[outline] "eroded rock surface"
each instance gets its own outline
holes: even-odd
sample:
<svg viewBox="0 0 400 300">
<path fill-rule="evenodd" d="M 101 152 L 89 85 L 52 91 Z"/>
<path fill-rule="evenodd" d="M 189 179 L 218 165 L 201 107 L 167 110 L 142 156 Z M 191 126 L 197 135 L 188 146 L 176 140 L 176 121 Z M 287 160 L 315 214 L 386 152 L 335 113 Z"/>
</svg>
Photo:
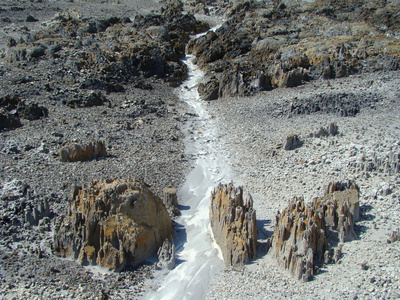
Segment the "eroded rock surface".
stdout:
<svg viewBox="0 0 400 300">
<path fill-rule="evenodd" d="M 126 265 L 140 263 L 159 248 L 165 240 L 174 234 L 172 223 L 161 200 L 150 191 L 143 182 L 131 180 L 110 180 L 106 181 L 93 182 L 90 186 L 76 190 L 70 204 L 67 214 L 57 220 L 54 241 L 54 253 L 61 256 L 71 256 L 76 259 L 82 264 L 100 265 L 113 270 L 120 270 Z"/>
<path fill-rule="evenodd" d="M 106 156 L 107 154 L 105 143 L 102 141 L 96 141 L 83 145 L 77 143 L 73 143 L 66 146 L 61 149 L 59 153 L 60 159 L 61 161 L 66 162 L 84 161 L 97 158 Z"/>
<path fill-rule="evenodd" d="M 173 188 L 164 188 L 163 191 L 163 202 L 168 212 L 171 217 L 174 217 L 180 214 L 179 207 L 178 209 L 177 193 L 177 189 Z"/>
<path fill-rule="evenodd" d="M 248 262 L 256 256 L 257 240 L 256 212 L 253 206 L 253 201 L 250 195 L 245 199 L 243 199 L 243 191 L 242 187 L 235 188 L 232 183 L 225 185 L 221 184 L 216 187 L 212 193 L 211 197 L 210 216 L 211 227 L 215 238 L 223 253 L 224 260 L 227 265 L 238 266 L 242 265 Z"/>
<path fill-rule="evenodd" d="M 399 68 L 399 56 L 400 50 L 398 17 L 400 9 L 399 3 L 371 1 L 339 1 L 322 0 L 318 1 L 287 1 L 288 6 L 276 0 L 271 2 L 253 1 L 230 3 L 225 8 L 226 22 L 217 30 L 189 43 L 188 50 L 197 57 L 197 63 L 215 77 L 215 81 L 206 80 L 201 87 L 203 91 L 209 91 L 204 98 L 216 97 L 243 96 L 278 87 L 294 87 L 300 85 L 305 81 L 322 78 L 326 79 L 343 77 L 358 73 L 395 70 Z"/>
<path fill-rule="evenodd" d="M 320 266 L 325 263 L 335 262 L 340 258 L 341 252 L 341 243 L 355 239 L 356 235 L 353 228 L 355 222 L 359 216 L 359 192 L 358 188 L 355 184 L 338 182 L 340 183 L 331 183 L 328 188 L 326 196 L 320 198 L 316 198 L 310 203 L 306 204 L 302 198 L 295 198 L 282 213 L 278 212 L 270 252 L 273 258 L 277 260 L 280 265 L 287 269 L 296 277 L 305 281 L 310 280 L 317 271 Z"/>
</svg>

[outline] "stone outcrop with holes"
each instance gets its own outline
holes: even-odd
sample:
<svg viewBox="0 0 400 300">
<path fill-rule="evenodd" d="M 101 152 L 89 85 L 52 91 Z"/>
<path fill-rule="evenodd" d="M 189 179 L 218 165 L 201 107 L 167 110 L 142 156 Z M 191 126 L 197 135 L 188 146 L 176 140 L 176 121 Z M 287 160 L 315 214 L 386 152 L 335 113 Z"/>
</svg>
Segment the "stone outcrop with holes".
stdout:
<svg viewBox="0 0 400 300">
<path fill-rule="evenodd" d="M 359 215 L 359 192 L 358 188 L 355 184 L 338 182 L 330 184 L 327 190 L 328 192 L 324 197 L 316 198 L 310 203 L 306 204 L 302 198 L 295 198 L 282 213 L 278 212 L 276 219 L 276 225 L 272 240 L 270 252 L 273 258 L 277 260 L 280 265 L 287 269 L 297 278 L 306 281 L 310 280 L 322 264 L 326 263 L 335 262 L 340 258 L 341 252 L 341 244 L 356 238 L 353 226 Z"/>
<path fill-rule="evenodd" d="M 243 199 L 243 191 L 242 187 L 235 188 L 232 183 L 225 185 L 221 184 L 214 189 L 211 196 L 210 221 L 214 236 L 223 253 L 224 260 L 227 265 L 238 266 L 242 265 L 248 262 L 256 256 L 257 240 L 256 212 L 253 206 L 253 201 L 250 195 L 245 199 Z"/>
<path fill-rule="evenodd" d="M 132 180 L 107 180 L 92 183 L 89 187 L 77 188 L 71 201 L 67 214 L 57 219 L 53 247 L 55 254 L 62 256 L 71 256 L 82 264 L 100 265 L 113 270 L 120 270 L 126 265 L 134 265 L 141 262 L 149 256 L 157 251 L 164 241 L 174 235 L 172 222 L 161 200 L 152 193 L 143 182 Z"/>
<path fill-rule="evenodd" d="M 77 143 L 73 143 L 66 146 L 61 149 L 59 153 L 60 160 L 64 162 L 86 161 L 100 157 L 103 157 L 107 155 L 106 147 L 104 141 L 95 141 L 88 144 L 82 145 Z"/>
</svg>

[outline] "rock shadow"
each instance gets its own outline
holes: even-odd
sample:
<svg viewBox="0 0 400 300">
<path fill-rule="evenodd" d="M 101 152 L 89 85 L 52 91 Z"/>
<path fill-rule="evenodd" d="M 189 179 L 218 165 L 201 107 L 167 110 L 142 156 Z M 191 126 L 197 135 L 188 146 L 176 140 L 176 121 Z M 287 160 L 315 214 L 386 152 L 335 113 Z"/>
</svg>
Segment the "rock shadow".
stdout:
<svg viewBox="0 0 400 300">
<path fill-rule="evenodd" d="M 178 207 L 180 211 L 185 210 L 189 210 L 190 208 L 190 206 L 184 205 L 179 205 Z"/>
<path fill-rule="evenodd" d="M 185 261 L 178 258 L 178 255 L 182 250 L 184 246 L 187 241 L 187 235 L 186 228 L 181 224 L 174 221 L 175 236 L 174 241 L 176 254 L 175 263 L 175 267 L 179 265 Z"/>
<path fill-rule="evenodd" d="M 360 213 L 359 219 L 355 222 L 354 226 L 354 230 L 356 234 L 358 239 L 359 239 L 361 234 L 366 232 L 368 229 L 368 227 L 360 223 L 362 222 L 359 221 L 364 221 L 368 222 L 374 220 L 375 218 L 375 216 L 369 213 L 373 208 L 371 205 L 363 204 L 365 205 L 361 205 L 359 209 Z"/>
<path fill-rule="evenodd" d="M 267 227 L 269 227 L 271 223 L 271 220 L 257 220 L 257 242 L 258 240 L 257 256 L 255 260 L 254 261 L 266 255 L 269 249 L 270 245 L 270 240 L 269 240 L 272 236 L 274 231 L 268 230 L 267 231 Z"/>
</svg>

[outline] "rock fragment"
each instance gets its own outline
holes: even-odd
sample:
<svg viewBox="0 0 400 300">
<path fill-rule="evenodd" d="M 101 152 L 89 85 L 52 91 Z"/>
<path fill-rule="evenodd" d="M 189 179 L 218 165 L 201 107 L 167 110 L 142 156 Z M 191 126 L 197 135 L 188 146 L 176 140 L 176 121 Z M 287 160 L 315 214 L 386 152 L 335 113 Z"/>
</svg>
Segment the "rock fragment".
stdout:
<svg viewBox="0 0 400 300">
<path fill-rule="evenodd" d="M 107 156 L 106 146 L 104 141 L 95 141 L 84 145 L 75 143 L 70 144 L 62 148 L 59 153 L 60 160 L 63 162 L 85 161 L 97 158 Z"/>
<path fill-rule="evenodd" d="M 303 142 L 300 139 L 298 135 L 294 134 L 291 134 L 287 136 L 286 141 L 284 148 L 286 150 L 293 150 L 298 148 L 302 146 Z"/>
<path fill-rule="evenodd" d="M 172 239 L 166 239 L 163 243 L 162 245 L 157 252 L 159 261 L 156 266 L 161 269 L 165 269 L 172 270 L 175 266 L 175 246 Z"/>
<path fill-rule="evenodd" d="M 228 185 L 219 184 L 212 193 L 211 197 L 210 216 L 211 227 L 215 238 L 222 251 L 226 265 L 239 266 L 247 263 L 256 256 L 257 250 L 257 237 L 256 212 L 253 206 L 253 201 L 250 195 L 245 199 L 243 199 L 243 191 L 242 187 L 235 188 L 232 182 Z"/>
<path fill-rule="evenodd" d="M 177 189 L 173 188 L 164 188 L 163 193 L 163 202 L 170 216 L 173 217 L 177 216 L 180 212 L 178 207 L 177 194 Z"/>
</svg>

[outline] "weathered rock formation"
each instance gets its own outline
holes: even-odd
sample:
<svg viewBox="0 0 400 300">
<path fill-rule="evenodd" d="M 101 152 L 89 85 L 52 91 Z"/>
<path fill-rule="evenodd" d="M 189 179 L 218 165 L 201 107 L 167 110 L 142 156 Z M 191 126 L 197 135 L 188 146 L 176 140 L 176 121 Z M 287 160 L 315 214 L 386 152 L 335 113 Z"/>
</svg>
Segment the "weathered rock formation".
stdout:
<svg viewBox="0 0 400 300">
<path fill-rule="evenodd" d="M 211 197 L 210 216 L 211 227 L 215 238 L 223 253 L 224 260 L 227 265 L 238 266 L 245 264 L 255 257 L 257 252 L 257 237 L 256 212 L 253 208 L 253 201 L 250 195 L 244 200 L 242 187 L 236 188 L 231 183 L 227 185 L 219 184 L 212 193 Z"/>
<path fill-rule="evenodd" d="M 163 193 L 163 202 L 170 216 L 173 217 L 177 216 L 180 212 L 178 207 L 177 194 L 177 190 L 174 188 L 164 188 Z"/>
<path fill-rule="evenodd" d="M 400 5 L 391 1 L 384 2 L 376 1 L 342 1 L 320 0 L 318 1 L 285 1 L 291 4 L 287 6 L 280 1 L 243 1 L 226 3 L 226 21 L 220 28 L 189 43 L 188 52 L 196 56 L 198 64 L 214 77 L 214 81 L 206 80 L 201 87 L 203 91 L 209 91 L 208 95 L 220 97 L 249 95 L 276 87 L 295 87 L 306 81 L 321 78 L 327 79 L 348 76 L 352 74 L 382 70 L 397 70 L 400 66 L 400 44 L 398 38 Z"/>
<path fill-rule="evenodd" d="M 291 134 L 287 136 L 286 141 L 284 148 L 286 150 L 293 150 L 302 146 L 303 143 L 298 136 L 299 135 L 293 134 Z"/>
<path fill-rule="evenodd" d="M 337 124 L 335 123 L 330 123 L 328 127 L 327 128 L 321 127 L 318 132 L 314 133 L 313 136 L 316 137 L 320 138 L 323 137 L 334 136 L 338 134 L 339 133 Z"/>
<path fill-rule="evenodd" d="M 150 191 L 143 182 L 131 180 L 107 180 L 105 181 L 93 182 L 89 187 L 75 189 L 67 214 L 57 219 L 54 240 L 54 253 L 61 256 L 71 256 L 82 264 L 97 264 L 115 270 L 120 270 L 127 264 L 135 264 L 139 263 L 158 250 L 165 240 L 174 235 L 172 223 L 161 200 Z"/>
<path fill-rule="evenodd" d="M 373 172 L 381 173 L 390 175 L 394 175 L 400 173 L 400 153 L 397 146 L 393 146 L 391 150 L 383 150 L 379 149 L 379 151 L 370 151 L 367 153 L 362 153 L 357 161 L 349 163 L 349 167 L 354 168 L 358 172 L 362 172 L 366 174 Z"/>
<path fill-rule="evenodd" d="M 372 93 L 364 94 L 340 93 L 327 93 L 318 95 L 310 99 L 293 99 L 290 104 L 289 113 L 294 115 L 303 114 L 309 114 L 318 112 L 321 113 L 329 113 L 341 116 L 354 116 L 360 112 L 361 108 L 375 104 L 379 98 L 376 94 Z"/>
<path fill-rule="evenodd" d="M 16 128 L 22 126 L 20 118 L 23 118 L 30 121 L 39 119 L 48 116 L 48 112 L 47 108 L 40 106 L 36 103 L 25 104 L 25 102 L 16 95 L 6 95 L 1 97 L 0 98 L 0 130 L 5 129 L 9 129 Z"/>
<path fill-rule="evenodd" d="M 84 161 L 106 156 L 107 154 L 105 143 L 102 141 L 96 141 L 94 142 L 90 142 L 89 144 L 83 145 L 77 143 L 73 143 L 63 147 L 59 153 L 60 161 L 67 162 Z"/>
<path fill-rule="evenodd" d="M 75 97 L 70 98 L 63 100 L 63 104 L 64 104 L 72 108 L 83 107 L 87 107 L 100 106 L 104 104 L 107 100 L 105 96 L 100 92 L 92 91 L 87 92 L 89 93 L 82 93 L 75 95 Z M 103 86 L 96 86 L 97 88 L 101 88 Z M 86 87 L 84 85 L 80 87 L 82 88 Z M 110 86 L 108 89 L 111 90 Z"/>
<path fill-rule="evenodd" d="M 319 198 L 315 198 L 311 203 L 305 204 L 303 198 L 295 198 L 282 213 L 278 212 L 270 252 L 273 258 L 277 260 L 280 265 L 287 269 L 297 278 L 306 281 L 310 280 L 322 264 L 326 263 L 335 262 L 340 258 L 341 252 L 341 243 L 355 239 L 356 237 L 353 227 L 355 222 L 359 216 L 359 192 L 358 188 L 355 184 L 343 183 L 330 183 L 326 196 Z"/>
</svg>

